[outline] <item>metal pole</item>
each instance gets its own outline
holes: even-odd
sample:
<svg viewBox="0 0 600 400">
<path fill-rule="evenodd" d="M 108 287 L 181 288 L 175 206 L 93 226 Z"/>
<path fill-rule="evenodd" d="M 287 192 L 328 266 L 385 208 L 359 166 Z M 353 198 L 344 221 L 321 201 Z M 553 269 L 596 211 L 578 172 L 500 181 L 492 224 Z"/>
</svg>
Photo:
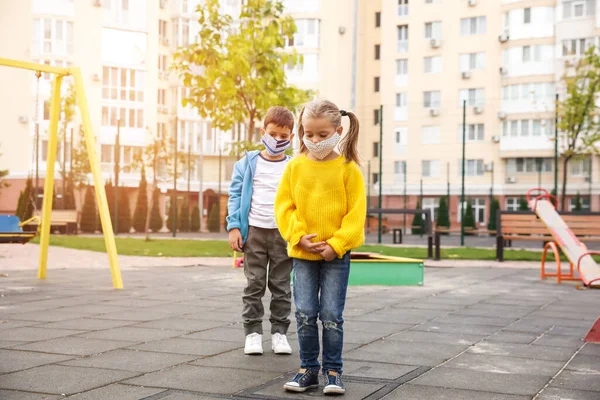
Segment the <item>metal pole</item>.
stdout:
<svg viewBox="0 0 600 400">
<path fill-rule="evenodd" d="M 119 231 L 118 226 L 119 217 L 118 210 L 118 196 L 119 186 L 120 152 L 120 131 L 121 121 L 119 118 L 117 121 L 117 132 L 115 140 L 114 159 L 114 177 L 115 181 L 114 194 L 114 234 L 118 235 Z"/>
<path fill-rule="evenodd" d="M 199 220 L 200 218 L 199 225 L 199 232 L 203 231 L 202 230 L 203 212 L 204 205 L 203 207 L 203 144 L 203 140 L 202 136 L 203 130 L 201 130 L 200 135 L 200 146 L 199 153 L 200 151 L 199 160 L 199 215 L 200 213 Z"/>
<path fill-rule="evenodd" d="M 423 209 L 423 179 L 421 179 L 420 182 L 420 208 Z M 421 219 L 420 236 L 421 238 L 423 235 L 423 219 Z"/>
<path fill-rule="evenodd" d="M 461 177 L 462 181 L 461 188 L 461 202 L 460 206 L 461 212 L 461 246 L 464 246 L 464 219 L 465 209 L 464 205 L 465 201 L 465 164 L 466 142 L 466 100 L 463 100 L 463 122 L 462 129 L 463 127 L 462 146 L 462 166 Z"/>
<path fill-rule="evenodd" d="M 380 117 L 379 123 L 380 127 L 379 152 L 379 171 L 378 178 L 379 188 L 378 192 L 379 192 L 378 208 L 381 209 L 382 207 L 382 162 L 383 156 L 382 152 L 383 130 L 383 105 L 380 105 L 379 117 Z M 382 242 L 382 215 L 383 214 L 379 213 L 378 220 L 378 243 L 381 244 Z"/>
<path fill-rule="evenodd" d="M 371 162 L 369 159 L 368 163 L 368 167 L 367 186 L 367 209 L 370 208 L 370 198 L 371 180 L 370 182 L 371 174 Z"/>
<path fill-rule="evenodd" d="M 353 31 L 352 56 L 352 74 L 351 83 L 350 106 L 351 111 L 355 111 L 356 99 L 356 86 L 357 64 L 357 56 L 358 26 L 358 10 L 359 2 L 358 0 L 354 0 Z"/>
<path fill-rule="evenodd" d="M 173 193 L 173 204 L 171 205 L 173 208 L 172 234 L 173 237 L 176 237 L 177 225 L 177 166 L 178 144 L 178 118 L 176 115 L 175 119 L 174 142 L 174 177 L 173 182 L 174 180 Z"/>
<path fill-rule="evenodd" d="M 222 172 L 222 150 L 220 140 L 219 143 L 219 176 L 218 189 L 217 210 L 218 210 L 217 214 L 219 219 L 218 228 L 218 232 L 221 232 L 221 222 L 222 224 L 221 217 L 221 194 Z"/>
<path fill-rule="evenodd" d="M 403 205 L 404 203 L 404 208 L 407 209 L 407 162 L 405 161 L 403 162 L 404 182 L 404 198 Z M 406 217 L 406 213 L 404 213 L 403 224 L 403 234 L 406 235 L 406 221 L 407 223 Z"/>
<path fill-rule="evenodd" d="M 538 181 L 538 188 L 541 188 L 541 184 L 542 176 L 541 177 L 542 171 L 542 164 L 543 160 L 542 158 L 538 158 L 536 159 L 537 163 Z"/>
<path fill-rule="evenodd" d="M 590 154 L 589 165 L 589 210 L 591 213 L 592 209 L 592 180 L 593 172 L 592 174 L 593 168 L 593 154 L 594 153 Z"/>
<path fill-rule="evenodd" d="M 554 194 L 558 200 L 558 107 L 559 97 L 558 93 L 556 93 L 555 116 L 555 126 L 554 161 Z M 558 210 L 559 205 L 557 200 L 556 206 Z"/>
<path fill-rule="evenodd" d="M 447 162 L 447 197 L 448 209 L 450 206 L 450 171 L 449 173 L 450 168 L 450 164 L 451 163 Z"/>
<path fill-rule="evenodd" d="M 67 161 L 66 156 L 67 143 L 66 136 L 67 138 L 66 122 L 65 124 L 63 136 L 63 149 L 62 172 L 62 209 L 66 209 L 65 205 L 66 195 L 66 176 L 67 178 L 66 169 L 66 165 Z"/>
</svg>

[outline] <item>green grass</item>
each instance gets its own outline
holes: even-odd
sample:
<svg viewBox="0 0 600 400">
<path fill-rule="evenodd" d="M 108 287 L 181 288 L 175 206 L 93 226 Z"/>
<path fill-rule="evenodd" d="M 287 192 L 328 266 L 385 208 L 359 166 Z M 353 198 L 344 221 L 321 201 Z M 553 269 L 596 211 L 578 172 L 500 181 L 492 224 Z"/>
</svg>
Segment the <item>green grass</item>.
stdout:
<svg viewBox="0 0 600 400">
<path fill-rule="evenodd" d="M 118 253 L 122 255 L 174 257 L 232 257 L 232 253 L 226 240 L 194 240 L 172 239 L 153 239 L 147 242 L 143 239 L 115 237 Z M 51 234 L 50 245 L 69 248 L 105 252 L 104 237 L 59 236 Z M 496 250 L 465 247 L 463 248 L 455 248 L 441 249 L 441 259 L 446 260 L 496 260 Z M 379 253 L 385 255 L 423 259 L 427 258 L 427 248 L 392 247 L 377 245 L 364 245 L 356 251 Z M 539 262 L 541 258 L 541 253 L 532 251 L 504 249 L 505 261 L 534 261 Z M 39 243 L 39 237 L 36 237 L 31 243 Z M 549 254 L 548 260 L 554 261 L 553 255 Z M 600 257 L 595 259 L 600 262 Z"/>
</svg>

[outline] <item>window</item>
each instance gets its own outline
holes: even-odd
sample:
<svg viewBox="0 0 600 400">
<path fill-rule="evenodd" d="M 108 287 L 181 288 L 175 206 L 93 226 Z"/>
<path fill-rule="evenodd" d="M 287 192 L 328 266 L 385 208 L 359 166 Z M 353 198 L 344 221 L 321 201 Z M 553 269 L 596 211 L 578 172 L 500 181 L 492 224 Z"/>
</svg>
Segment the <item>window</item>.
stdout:
<svg viewBox="0 0 600 400">
<path fill-rule="evenodd" d="M 407 107 L 407 93 L 397 93 L 396 96 L 396 107 L 399 108 Z"/>
<path fill-rule="evenodd" d="M 438 108 L 440 107 L 441 99 L 441 92 L 439 91 L 428 91 L 424 92 L 424 108 Z"/>
<path fill-rule="evenodd" d="M 540 100 L 554 99 L 555 93 L 555 84 L 550 82 L 545 83 L 542 82 L 530 84 L 529 83 L 503 86 L 502 91 L 502 101 L 529 100 L 535 99 Z"/>
<path fill-rule="evenodd" d="M 464 89 L 460 90 L 459 106 L 462 107 L 463 105 L 463 101 L 466 100 L 467 102 L 467 106 L 480 106 L 484 104 L 485 100 L 484 88 L 477 88 L 475 89 Z"/>
<path fill-rule="evenodd" d="M 468 53 L 460 55 L 460 68 L 461 72 L 477 70 L 481 70 L 485 69 L 486 63 L 485 53 L 482 52 L 478 53 Z"/>
<path fill-rule="evenodd" d="M 166 45 L 168 44 L 167 21 L 163 20 L 159 20 L 159 38 L 160 42 Z"/>
<path fill-rule="evenodd" d="M 547 120 L 541 120 L 537 119 L 535 120 L 520 120 L 504 121 L 503 126 L 503 136 L 509 136 L 513 137 L 522 136 L 540 136 L 544 133 L 547 136 L 554 136 L 553 127 L 553 121 L 549 119 Z"/>
<path fill-rule="evenodd" d="M 130 9 L 129 4 L 129 0 L 103 0 L 104 9 L 104 13 L 105 21 L 115 24 L 128 24 L 129 22 Z"/>
<path fill-rule="evenodd" d="M 73 22 L 60 19 L 40 18 L 35 18 L 33 24 L 33 32 L 32 55 L 63 55 L 68 56 L 73 55 Z"/>
<path fill-rule="evenodd" d="M 106 163 L 111 163 L 113 162 L 114 152 L 114 147 L 115 146 L 111 145 L 102 144 L 101 147 L 101 162 Z"/>
<path fill-rule="evenodd" d="M 394 161 L 394 174 L 397 175 L 403 175 L 405 174 L 406 166 L 406 162 L 404 161 Z"/>
<path fill-rule="evenodd" d="M 102 126 L 108 126 L 117 127 L 120 121 L 121 127 L 140 128 L 144 128 L 144 110 L 137 105 L 133 107 L 131 106 L 117 107 L 104 105 L 102 108 Z"/>
<path fill-rule="evenodd" d="M 132 102 L 143 103 L 144 99 L 144 71 L 121 68 L 103 66 L 103 73 L 102 96 L 103 100 L 118 100 Z"/>
<path fill-rule="evenodd" d="M 527 62 L 531 61 L 531 46 L 523 46 L 522 51 L 522 60 L 523 62 Z"/>
<path fill-rule="evenodd" d="M 440 173 L 440 161 L 438 160 L 423 160 L 422 163 L 422 177 L 439 177 Z"/>
<path fill-rule="evenodd" d="M 381 48 L 380 44 L 376 44 L 374 49 L 375 51 L 375 60 L 379 60 L 380 58 L 380 52 Z"/>
<path fill-rule="evenodd" d="M 463 18 L 461 20 L 461 24 L 460 28 L 461 32 L 461 36 L 482 35 L 486 33 L 486 16 L 481 17 Z"/>
<path fill-rule="evenodd" d="M 397 27 L 397 52 L 408 52 L 408 25 L 402 25 Z"/>
<path fill-rule="evenodd" d="M 166 90 L 164 89 L 158 89 L 158 97 L 157 97 L 159 106 L 160 105 L 165 105 L 166 103 Z"/>
<path fill-rule="evenodd" d="M 484 124 L 468 124 L 465 131 L 466 142 L 483 141 L 484 139 Z M 457 142 L 462 143 L 463 131 L 463 126 L 461 123 L 458 127 L 459 132 L 457 133 L 459 138 Z"/>
<path fill-rule="evenodd" d="M 471 199 L 471 204 L 473 211 L 476 223 L 484 225 L 485 221 L 486 199 L 480 198 Z M 461 223 L 462 209 L 460 201 L 458 206 L 457 221 Z M 466 208 L 467 202 L 464 202 L 465 211 L 466 213 Z"/>
<path fill-rule="evenodd" d="M 159 122 L 158 124 L 157 122 L 157 136 L 159 139 L 163 139 L 167 137 L 167 125 L 168 124 Z"/>
<path fill-rule="evenodd" d="M 440 142 L 440 126 L 426 126 L 422 127 L 422 144 L 439 144 Z"/>
<path fill-rule="evenodd" d="M 505 207 L 507 211 L 518 211 L 519 209 L 519 198 L 512 197 L 514 198 L 506 198 L 505 203 Z"/>
<path fill-rule="evenodd" d="M 380 26 L 381 28 L 381 12 L 376 12 L 375 15 L 375 27 L 379 28 Z"/>
<path fill-rule="evenodd" d="M 167 56 L 165 55 L 159 55 L 158 58 L 158 68 L 159 72 L 167 73 L 168 71 Z"/>
<path fill-rule="evenodd" d="M 190 43 L 190 20 L 186 18 L 176 18 L 172 20 L 173 34 L 173 38 L 175 42 L 175 46 L 188 46 Z"/>
<path fill-rule="evenodd" d="M 484 161 L 481 159 L 466 159 L 465 162 L 465 176 L 483 176 L 485 172 Z M 462 158 L 458 162 L 458 171 L 460 177 L 462 174 Z"/>
<path fill-rule="evenodd" d="M 586 37 L 588 38 L 571 39 L 562 41 L 562 56 L 572 56 L 574 55 L 581 56 L 591 47 L 595 45 L 595 37 Z"/>
<path fill-rule="evenodd" d="M 395 132 L 395 144 L 398 146 L 406 146 L 407 144 L 408 131 L 407 128 L 397 128 Z"/>
<path fill-rule="evenodd" d="M 564 0 L 563 3 L 563 18 L 566 19 L 579 18 L 586 17 L 590 17 L 595 15 L 596 0 Z"/>
<path fill-rule="evenodd" d="M 380 121 L 380 110 L 378 109 L 374 109 L 373 111 L 374 125 L 378 125 Z"/>
<path fill-rule="evenodd" d="M 545 173 L 551 173 L 553 170 L 553 158 L 513 158 L 506 160 L 506 167 L 507 173 L 512 174 L 522 174 Z"/>
<path fill-rule="evenodd" d="M 438 217 L 439 207 L 439 198 L 423 198 L 422 209 L 427 210 L 429 211 L 430 215 L 430 221 L 436 221 Z"/>
<path fill-rule="evenodd" d="M 571 160 L 569 167 L 571 176 L 581 176 L 590 177 L 590 161 L 589 157 L 585 159 Z"/>
<path fill-rule="evenodd" d="M 441 0 L 425 0 L 425 4 L 439 4 Z"/>
<path fill-rule="evenodd" d="M 441 73 L 442 71 L 442 57 L 440 56 L 435 56 L 431 57 L 425 57 L 424 60 L 424 73 L 428 74 L 435 73 Z"/>
<path fill-rule="evenodd" d="M 379 92 L 380 90 L 380 77 L 375 77 L 374 80 L 374 90 L 375 92 Z"/>
<path fill-rule="evenodd" d="M 379 156 L 379 146 L 380 148 L 379 142 L 374 142 L 373 145 L 373 158 L 378 158 Z"/>
<path fill-rule="evenodd" d="M 43 120 L 45 120 L 45 121 L 50 119 L 50 102 L 48 101 L 44 101 L 43 104 Z"/>
<path fill-rule="evenodd" d="M 400 59 L 396 60 L 396 75 L 398 76 L 407 75 L 408 73 L 408 60 L 406 59 Z"/>
<path fill-rule="evenodd" d="M 408 14 L 408 5 L 409 1 L 407 0 L 398 0 L 398 16 L 407 16 Z"/>
<path fill-rule="evenodd" d="M 425 39 L 441 39 L 442 35 L 442 22 L 440 21 L 435 21 L 433 22 L 429 22 L 425 23 L 424 35 Z"/>
<path fill-rule="evenodd" d="M 377 173 L 372 173 L 372 184 L 374 185 L 378 184 L 379 180 L 379 174 Z"/>
<path fill-rule="evenodd" d="M 524 24 L 528 24 L 531 23 L 531 8 L 525 8 L 524 11 Z"/>
<path fill-rule="evenodd" d="M 579 211 L 590 211 L 590 200 L 589 196 L 580 196 L 580 200 L 581 210 Z M 569 202 L 568 206 L 570 212 L 575 211 L 576 205 L 576 198 L 569 198 Z"/>
<path fill-rule="evenodd" d="M 319 48 L 319 20 L 315 19 L 295 19 L 297 30 L 294 36 L 293 45 L 297 47 Z"/>
</svg>

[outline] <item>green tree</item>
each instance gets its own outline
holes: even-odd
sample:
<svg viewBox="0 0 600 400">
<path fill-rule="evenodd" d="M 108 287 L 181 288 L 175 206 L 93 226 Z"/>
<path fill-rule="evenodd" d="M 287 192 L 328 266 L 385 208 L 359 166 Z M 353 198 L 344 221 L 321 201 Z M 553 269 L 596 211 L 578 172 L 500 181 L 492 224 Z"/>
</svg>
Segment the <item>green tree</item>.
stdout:
<svg viewBox="0 0 600 400">
<path fill-rule="evenodd" d="M 550 199 L 555 208 L 559 207 L 558 206 L 558 202 L 556 198 L 557 195 L 556 190 L 552 189 L 551 192 L 551 194 L 555 197 Z"/>
<path fill-rule="evenodd" d="M 95 202 L 95 192 L 94 187 L 88 186 L 86 189 L 84 201 L 82 209 L 81 216 L 80 228 L 82 232 L 89 233 L 94 233 L 97 229 L 98 224 L 97 217 L 97 212 Z"/>
<path fill-rule="evenodd" d="M 135 210 L 134 212 L 133 225 L 134 230 L 139 233 L 145 232 L 146 228 L 146 221 L 148 217 L 148 207 L 147 184 L 145 172 L 145 168 L 146 167 L 142 166 L 140 183 L 139 186 Z"/>
<path fill-rule="evenodd" d="M 191 215 L 191 231 L 194 232 L 198 232 L 200 229 L 200 212 L 199 205 L 198 207 L 197 205 L 193 207 Z"/>
<path fill-rule="evenodd" d="M 26 181 L 26 186 L 24 192 L 24 203 L 22 211 L 21 220 L 22 221 L 29 219 L 33 216 L 34 208 L 34 203 L 33 199 L 34 191 L 33 182 L 31 177 L 28 177 Z"/>
<path fill-rule="evenodd" d="M 471 199 L 468 199 L 466 208 L 465 213 L 465 219 L 464 224 L 465 228 L 470 228 L 475 229 L 477 228 L 475 219 L 474 215 L 474 211 L 472 205 Z"/>
<path fill-rule="evenodd" d="M 201 117 L 211 120 L 214 127 L 228 132 L 236 122 L 247 121 L 246 141 L 252 141 L 255 130 L 255 121 L 261 120 L 269 107 L 279 105 L 292 109 L 309 99 L 311 93 L 288 84 L 284 70 L 285 65 L 293 66 L 302 61 L 295 51 L 290 52 L 285 49 L 285 38 L 291 38 L 296 30 L 293 17 L 283 15 L 283 5 L 281 0 L 248 0 L 243 2 L 238 26 L 234 26 L 233 17 L 220 12 L 219 0 L 207 0 L 197 8 L 199 25 L 198 42 L 182 48 L 176 53 L 173 67 L 180 75 L 185 86 L 190 89 L 189 97 L 183 100 L 183 105 L 189 104 L 196 108 Z"/>
<path fill-rule="evenodd" d="M 490 208 L 490 212 L 488 226 L 488 231 L 495 231 L 497 228 L 497 213 L 500 208 L 500 205 L 498 199 L 494 198 L 493 197 Z"/>
<path fill-rule="evenodd" d="M 74 189 L 79 188 L 80 190 L 82 186 L 88 184 L 88 175 L 91 171 L 91 168 L 85 140 L 85 136 L 84 131 L 80 128 L 78 135 L 77 141 L 73 144 L 73 148 L 71 156 L 71 160 L 69 173 L 69 177 L 72 183 Z M 79 190 L 80 200 L 80 204 L 84 201 L 81 197 L 83 191 Z"/>
<path fill-rule="evenodd" d="M 160 196 L 160 191 L 157 186 L 154 188 L 152 199 L 152 204 L 149 225 L 149 229 L 154 233 L 158 232 L 162 229 L 163 225 L 163 219 L 161 215 L 159 204 Z"/>
<path fill-rule="evenodd" d="M 111 180 L 109 179 L 105 184 L 105 190 L 106 196 L 109 212 L 111 219 L 111 223 L 114 229 L 116 217 L 116 215 L 114 215 L 114 188 Z"/>
<path fill-rule="evenodd" d="M 26 199 L 24 190 L 21 190 L 18 199 L 17 208 L 15 214 L 20 219 L 22 220 L 22 218 L 26 204 L 27 199 Z"/>
<path fill-rule="evenodd" d="M 174 195 L 172 195 L 167 219 L 166 223 L 167 225 L 167 229 L 172 232 L 173 232 L 174 228 L 176 229 L 177 228 L 177 224 L 175 221 L 175 210 L 176 208 L 174 199 Z M 178 216 L 180 214 L 180 210 L 178 208 L 177 212 Z M 179 208 L 181 207 L 176 207 Z"/>
<path fill-rule="evenodd" d="M 519 199 L 519 211 L 530 211 L 529 206 L 525 196 L 521 195 Z"/>
<path fill-rule="evenodd" d="M 563 77 L 562 81 L 566 89 L 567 94 L 557 105 L 558 119 L 559 117 L 558 128 L 560 133 L 559 142 L 563 165 L 561 204 L 561 211 L 566 209 L 566 199 L 568 168 L 568 163 L 573 159 L 579 159 L 584 156 L 599 151 L 596 145 L 600 138 L 600 122 L 598 118 L 599 108 L 598 99 L 600 95 L 600 55 L 595 47 L 591 47 L 577 64 L 574 69 L 574 74 L 568 70 Z"/>
<path fill-rule="evenodd" d="M 422 214 L 419 213 L 414 215 L 411 227 L 411 232 L 414 234 L 424 234 L 423 218 Z M 416 207 L 416 209 L 420 209 L 421 205 L 420 201 L 418 201 Z"/>
<path fill-rule="evenodd" d="M 220 219 L 218 213 L 217 204 L 215 203 L 212 207 L 210 211 L 208 216 L 207 227 L 209 231 L 215 233 L 220 231 Z"/>
<path fill-rule="evenodd" d="M 178 219 L 179 219 L 178 224 L 179 230 L 182 232 L 190 232 L 190 221 L 189 202 L 188 197 L 189 196 L 185 195 L 183 203 L 180 209 L 179 208 Z"/>
<path fill-rule="evenodd" d="M 130 205 L 128 192 L 125 187 L 121 186 L 119 187 L 118 202 L 118 216 L 119 220 L 118 227 L 118 233 L 129 233 L 131 229 L 131 222 L 132 224 Z"/>
<path fill-rule="evenodd" d="M 58 149 L 60 150 L 62 145 L 63 154 L 65 154 L 67 143 L 68 125 L 73 122 L 76 115 L 76 99 L 75 86 L 71 83 L 66 89 L 66 95 L 63 96 L 61 100 L 61 113 L 62 123 L 60 126 L 58 137 Z M 59 171 L 61 175 L 63 185 L 62 188 L 63 197 L 61 205 L 62 209 L 72 209 L 66 207 L 66 203 L 68 200 L 67 192 L 68 188 L 68 182 L 71 172 L 67 170 L 67 157 L 57 157 L 59 164 Z"/>
<path fill-rule="evenodd" d="M 436 223 L 437 228 L 450 228 L 450 223 L 449 210 L 446 196 L 440 197 L 440 200 L 438 213 L 438 217 Z"/>
<path fill-rule="evenodd" d="M 76 209 L 75 196 L 75 186 L 72 175 L 70 172 L 67 177 L 66 191 L 63 195 L 63 199 L 64 209 L 72 210 Z"/>
<path fill-rule="evenodd" d="M 580 212 L 578 211 L 582 211 L 582 204 L 580 194 L 578 191 L 575 198 L 575 203 L 573 211 Z"/>
</svg>

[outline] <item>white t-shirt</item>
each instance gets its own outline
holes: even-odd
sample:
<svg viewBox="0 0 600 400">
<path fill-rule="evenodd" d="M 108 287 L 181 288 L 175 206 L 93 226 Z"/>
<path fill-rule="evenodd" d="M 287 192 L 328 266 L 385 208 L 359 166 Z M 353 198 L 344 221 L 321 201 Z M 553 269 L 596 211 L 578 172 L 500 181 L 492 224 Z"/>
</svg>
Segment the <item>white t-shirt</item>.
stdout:
<svg viewBox="0 0 600 400">
<path fill-rule="evenodd" d="M 253 190 L 249 215 L 249 225 L 252 226 L 267 229 L 276 229 L 277 226 L 274 214 L 274 203 L 277 189 L 285 168 L 288 161 L 287 157 L 281 160 L 273 161 L 265 159 L 259 154 L 254 175 Z"/>
</svg>

